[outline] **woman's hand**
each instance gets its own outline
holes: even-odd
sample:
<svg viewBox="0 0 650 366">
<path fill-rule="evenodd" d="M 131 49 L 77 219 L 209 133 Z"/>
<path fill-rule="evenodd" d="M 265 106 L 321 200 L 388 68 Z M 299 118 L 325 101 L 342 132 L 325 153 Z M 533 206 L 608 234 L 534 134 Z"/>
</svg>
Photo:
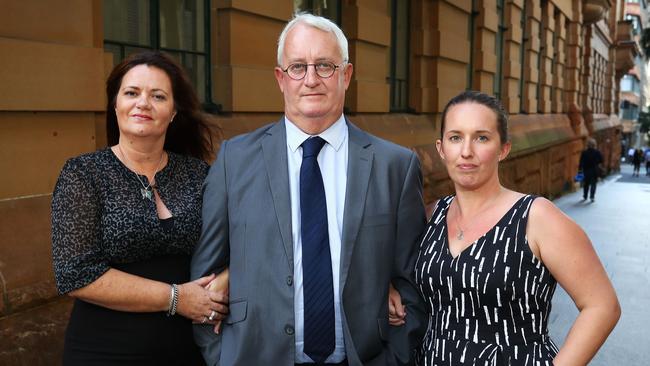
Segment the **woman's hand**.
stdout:
<svg viewBox="0 0 650 366">
<path fill-rule="evenodd" d="M 177 312 L 181 315 L 192 320 L 194 323 L 205 323 L 214 324 L 225 317 L 228 312 L 228 295 L 223 293 L 209 291 L 206 287 L 211 281 L 215 279 L 215 275 L 213 274 L 178 286 L 179 291 Z"/>
<path fill-rule="evenodd" d="M 400 326 L 405 324 L 406 310 L 405 306 L 402 305 L 401 301 L 401 297 L 398 291 L 394 288 L 392 284 L 389 284 L 389 294 L 388 298 L 389 316 L 389 324 L 393 326 Z"/>
<path fill-rule="evenodd" d="M 223 296 L 225 295 L 227 300 L 229 293 L 229 269 L 226 269 L 216 276 L 206 287 L 210 291 L 214 292 Z M 215 322 L 214 333 L 219 334 L 221 326 L 222 320 L 220 319 Z M 227 301 L 224 305 L 228 305 Z M 225 319 L 225 313 L 224 316 Z"/>
</svg>

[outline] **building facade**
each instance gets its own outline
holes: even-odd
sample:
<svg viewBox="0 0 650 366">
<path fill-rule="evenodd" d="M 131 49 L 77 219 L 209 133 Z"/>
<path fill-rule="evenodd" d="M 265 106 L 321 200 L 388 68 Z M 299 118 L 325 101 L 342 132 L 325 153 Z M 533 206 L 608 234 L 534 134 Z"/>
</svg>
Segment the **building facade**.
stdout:
<svg viewBox="0 0 650 366">
<path fill-rule="evenodd" d="M 639 147 L 645 142 L 640 138 L 638 121 L 640 112 L 647 111 L 646 88 L 647 88 L 646 61 L 641 43 L 643 31 L 647 25 L 647 4 L 645 0 L 629 0 L 622 3 L 624 18 L 618 22 L 617 42 L 621 50 L 626 49 L 623 60 L 619 60 L 620 66 L 633 65 L 625 73 L 620 80 L 619 109 L 619 117 L 621 121 L 622 140 L 621 145 L 623 155 L 627 155 L 626 150 Z"/>
<path fill-rule="evenodd" d="M 448 99 L 468 88 L 499 96 L 511 116 L 512 155 L 502 164 L 501 179 L 510 188 L 552 197 L 572 187 L 585 136 L 596 137 L 609 170 L 618 170 L 620 158 L 619 81 L 633 65 L 629 65 L 630 48 L 621 41 L 626 28 L 622 0 L 276 0 L 70 0 L 66 1 L 0 0 L 0 141 L 0 171 L 5 172 L 0 187 L 0 340 L 0 364 L 37 364 L 60 357 L 63 330 L 71 302 L 56 295 L 51 268 L 50 239 L 50 205 L 52 189 L 65 159 L 106 146 L 104 81 L 114 62 L 140 49 L 160 49 L 173 55 L 186 67 L 212 120 L 229 138 L 280 118 L 284 107 L 274 76 L 277 36 L 296 10 L 313 11 L 329 17 L 341 25 L 349 40 L 350 62 L 354 64 L 354 76 L 346 96 L 346 115 L 364 130 L 413 149 L 421 159 L 427 204 L 453 190 L 435 150 L 435 141 L 439 136 L 440 114 Z"/>
</svg>

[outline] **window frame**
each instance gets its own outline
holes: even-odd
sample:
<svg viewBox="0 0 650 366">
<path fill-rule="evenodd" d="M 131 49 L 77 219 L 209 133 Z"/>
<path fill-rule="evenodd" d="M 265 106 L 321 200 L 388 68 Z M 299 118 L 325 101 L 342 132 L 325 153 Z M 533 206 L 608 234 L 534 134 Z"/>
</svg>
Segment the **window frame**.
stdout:
<svg viewBox="0 0 650 366">
<path fill-rule="evenodd" d="M 222 107 L 218 104 L 214 104 L 212 92 L 211 51 L 211 33 L 210 0 L 202 0 L 204 9 L 203 21 L 204 27 L 204 40 L 203 45 L 204 51 L 198 51 L 184 50 L 171 47 L 161 47 L 160 40 L 160 0 L 149 0 L 149 23 L 150 44 L 139 44 L 131 42 L 118 41 L 104 38 L 103 42 L 104 48 L 108 45 L 119 47 L 119 55 L 120 59 L 115 61 L 119 62 L 126 57 L 126 53 L 125 49 L 129 47 L 161 51 L 170 54 L 180 55 L 180 66 L 186 67 L 184 62 L 187 55 L 202 56 L 205 61 L 204 69 L 205 81 L 205 86 L 203 91 L 205 99 L 201 101 L 204 110 L 211 113 L 218 113 Z M 198 86 L 194 85 L 195 89 Z"/>
<path fill-rule="evenodd" d="M 404 112 L 411 113 L 415 111 L 410 105 L 410 95 L 409 91 L 410 83 L 410 67 L 411 53 L 410 46 L 410 27 L 411 23 L 410 21 L 411 7 L 409 1 L 391 0 L 391 35 L 390 58 L 390 67 L 388 80 L 390 92 L 389 99 L 389 111 L 394 113 L 397 112 Z M 395 46 L 397 42 L 397 23 L 398 7 L 399 3 L 406 6 L 406 36 L 407 40 L 404 50 L 406 67 L 405 80 L 398 80 L 404 83 L 397 86 L 397 50 Z M 405 86 L 403 96 L 401 92 L 398 96 L 396 89 L 401 85 Z M 404 106 L 400 103 L 396 103 L 396 99 L 404 100 Z"/>
<path fill-rule="evenodd" d="M 336 19 L 330 18 L 322 14 L 318 14 L 318 12 L 315 12 L 314 5 L 314 0 L 306 0 L 307 4 L 304 9 L 300 9 L 297 6 L 296 1 L 294 0 L 293 3 L 294 12 L 308 12 L 315 15 L 322 16 L 332 21 L 340 27 L 342 23 L 342 0 L 329 0 L 335 3 L 336 8 L 335 15 Z M 327 2 L 328 0 L 322 0 Z"/>
<path fill-rule="evenodd" d="M 502 89 L 503 85 L 503 56 L 505 44 L 505 34 L 508 28 L 505 24 L 505 12 L 506 0 L 496 0 L 496 7 L 498 19 L 498 28 L 495 39 L 495 53 L 497 61 L 496 70 L 493 81 L 493 91 L 494 95 L 497 99 L 501 100 L 503 93 Z"/>
<path fill-rule="evenodd" d="M 526 82 L 525 78 L 526 60 L 526 48 L 529 40 L 529 36 L 527 32 L 528 10 L 527 5 L 528 1 L 524 1 L 522 11 L 521 17 L 520 24 L 522 30 L 522 34 L 520 48 L 520 60 L 521 66 L 519 84 L 518 88 L 519 96 L 519 113 L 525 113 L 525 99 L 524 101 Z"/>
</svg>

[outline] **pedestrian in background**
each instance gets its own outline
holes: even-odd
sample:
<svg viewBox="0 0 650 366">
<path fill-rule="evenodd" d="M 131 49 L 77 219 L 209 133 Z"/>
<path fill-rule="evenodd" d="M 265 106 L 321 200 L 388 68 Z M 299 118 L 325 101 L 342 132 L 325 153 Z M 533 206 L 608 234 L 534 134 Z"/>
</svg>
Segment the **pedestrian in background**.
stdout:
<svg viewBox="0 0 650 366">
<path fill-rule="evenodd" d="M 633 176 L 638 177 L 639 177 L 640 166 L 643 158 L 643 154 L 642 150 L 638 148 L 639 149 L 636 149 L 633 155 L 632 161 L 633 165 Z"/>
<path fill-rule="evenodd" d="M 580 157 L 579 170 L 583 172 L 584 179 L 583 180 L 583 200 L 587 200 L 589 193 L 589 197 L 593 203 L 594 202 L 597 182 L 600 174 L 601 166 L 603 159 L 601 152 L 596 147 L 596 140 L 592 138 L 588 138 L 587 143 L 587 149 L 582 152 Z"/>
<path fill-rule="evenodd" d="M 645 159 L 646 176 L 650 176 L 650 148 L 646 148 L 645 153 L 644 159 Z"/>
<path fill-rule="evenodd" d="M 628 150 L 627 155 L 627 160 L 625 160 L 629 163 L 632 163 L 635 151 L 636 150 L 632 147 L 631 146 Z"/>
</svg>

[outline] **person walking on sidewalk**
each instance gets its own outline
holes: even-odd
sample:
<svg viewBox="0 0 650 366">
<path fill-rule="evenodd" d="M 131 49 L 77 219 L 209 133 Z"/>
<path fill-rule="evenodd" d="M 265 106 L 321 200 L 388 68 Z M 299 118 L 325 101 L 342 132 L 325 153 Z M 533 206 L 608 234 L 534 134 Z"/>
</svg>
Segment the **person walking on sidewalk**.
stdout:
<svg viewBox="0 0 650 366">
<path fill-rule="evenodd" d="M 643 152 L 641 149 L 637 148 L 634 153 L 632 160 L 633 165 L 634 167 L 633 172 L 633 176 L 639 177 L 640 166 L 643 159 Z"/>
<path fill-rule="evenodd" d="M 595 198 L 596 187 L 603 158 L 601 152 L 596 147 L 596 140 L 590 137 L 587 141 L 587 149 L 582 152 L 580 157 L 579 170 L 583 172 L 584 177 L 583 184 L 583 200 L 587 200 L 589 192 L 589 197 L 593 203 Z"/>
<path fill-rule="evenodd" d="M 646 176 L 650 176 L 650 148 L 646 148 L 644 156 L 645 162 Z"/>
</svg>

